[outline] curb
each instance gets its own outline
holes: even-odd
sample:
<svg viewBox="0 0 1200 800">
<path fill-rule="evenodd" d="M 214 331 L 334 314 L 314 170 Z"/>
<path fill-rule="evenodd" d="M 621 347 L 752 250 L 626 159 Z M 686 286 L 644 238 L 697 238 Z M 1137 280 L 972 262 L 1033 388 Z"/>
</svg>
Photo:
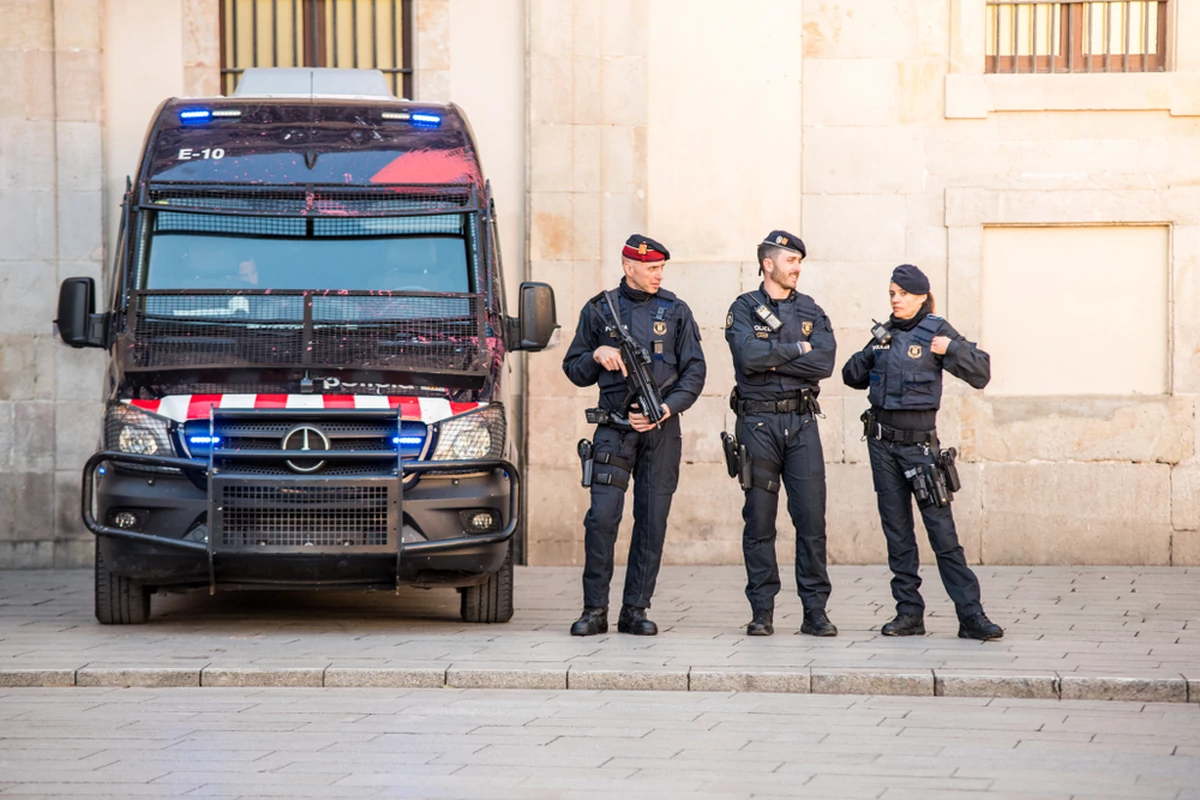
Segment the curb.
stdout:
<svg viewBox="0 0 1200 800">
<path fill-rule="evenodd" d="M 1148 676 L 1091 675 L 1075 673 L 1014 673 L 961 670 L 885 670 L 821 668 L 742 670 L 728 667 L 652 668 L 513 666 L 300 667 L 210 666 L 199 668 L 159 667 L 0 668 L 0 688 L 65 687 L 126 687 L 169 688 L 191 687 L 422 688 L 741 692 L 879 695 L 1200 703 L 1200 678 Z"/>
</svg>

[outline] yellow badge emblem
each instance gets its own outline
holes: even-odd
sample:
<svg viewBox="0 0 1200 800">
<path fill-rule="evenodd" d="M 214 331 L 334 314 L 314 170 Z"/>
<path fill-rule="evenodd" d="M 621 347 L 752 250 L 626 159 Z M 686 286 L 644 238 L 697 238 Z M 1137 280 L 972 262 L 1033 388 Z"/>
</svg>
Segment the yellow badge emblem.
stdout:
<svg viewBox="0 0 1200 800">
<path fill-rule="evenodd" d="M 803 335 L 807 336 L 811 335 L 813 328 L 813 323 L 810 321 L 803 321 L 801 328 Z"/>
<path fill-rule="evenodd" d="M 639 255 L 646 255 L 648 251 L 648 245 L 644 242 L 640 243 L 637 249 Z"/>
<path fill-rule="evenodd" d="M 653 330 L 654 334 L 660 336 L 664 335 L 667 331 L 667 325 L 665 321 L 655 321 L 653 325 Z"/>
<path fill-rule="evenodd" d="M 733 323 L 733 316 L 731 311 L 727 316 L 725 324 L 726 329 L 732 328 Z"/>
<path fill-rule="evenodd" d="M 908 352 L 908 356 L 913 359 L 917 359 L 921 357 L 922 353 L 922 346 L 913 344 L 909 346 Z"/>
</svg>

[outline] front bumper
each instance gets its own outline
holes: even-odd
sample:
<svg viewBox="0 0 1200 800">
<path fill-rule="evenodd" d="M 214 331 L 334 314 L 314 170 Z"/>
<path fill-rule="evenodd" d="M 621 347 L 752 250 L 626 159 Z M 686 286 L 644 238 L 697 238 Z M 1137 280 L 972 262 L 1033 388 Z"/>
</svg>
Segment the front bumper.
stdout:
<svg viewBox="0 0 1200 800">
<path fill-rule="evenodd" d="M 107 564 L 116 572 L 151 585 L 203 585 L 227 587 L 302 587 L 329 588 L 400 585 L 472 585 L 499 569 L 519 521 L 520 474 L 515 465 L 504 459 L 406 462 L 400 475 L 328 478 L 316 476 L 253 476 L 217 473 L 209 465 L 189 459 L 101 451 L 90 458 L 83 469 L 82 518 L 89 530 L 100 538 Z M 296 533 L 257 542 L 253 537 L 223 535 L 222 486 L 252 485 L 260 493 L 249 495 L 251 503 L 279 508 L 286 493 L 362 491 L 365 486 L 389 503 L 385 529 L 368 538 L 359 532 L 352 518 L 339 529 L 351 533 L 342 541 Z M 495 510 L 503 528 L 480 533 L 465 533 L 458 512 L 469 509 Z M 106 524 L 113 511 L 133 507 L 146 522 L 139 531 Z M 121 468 L 169 468 L 181 472 L 132 472 Z"/>
</svg>

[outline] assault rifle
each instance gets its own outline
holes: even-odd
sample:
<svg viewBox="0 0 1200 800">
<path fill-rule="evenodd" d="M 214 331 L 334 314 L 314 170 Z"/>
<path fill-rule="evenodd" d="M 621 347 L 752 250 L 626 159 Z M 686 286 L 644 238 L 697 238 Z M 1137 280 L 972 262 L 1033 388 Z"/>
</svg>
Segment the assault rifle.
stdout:
<svg viewBox="0 0 1200 800">
<path fill-rule="evenodd" d="M 635 399 L 641 413 L 645 416 L 657 427 L 665 416 L 662 408 L 663 402 L 661 391 L 652 374 L 652 360 L 648 351 L 637 343 L 625 327 L 621 324 L 619 315 L 608 291 L 603 293 L 619 337 L 619 349 L 627 374 L 626 379 L 631 391 L 631 397 Z"/>
</svg>

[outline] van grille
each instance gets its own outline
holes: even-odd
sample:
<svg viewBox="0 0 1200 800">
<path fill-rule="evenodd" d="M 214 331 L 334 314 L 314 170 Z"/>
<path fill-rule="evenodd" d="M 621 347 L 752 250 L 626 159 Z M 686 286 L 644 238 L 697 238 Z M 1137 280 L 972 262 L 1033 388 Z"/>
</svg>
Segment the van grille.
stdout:
<svg viewBox="0 0 1200 800">
<path fill-rule="evenodd" d="M 217 507 L 217 540 L 223 549 L 251 549 L 264 546 L 333 548 L 350 547 L 387 547 L 393 543 L 396 526 L 396 487 L 385 483 L 357 484 L 336 482 L 332 485 L 312 485 L 306 482 L 285 483 L 219 479 L 213 489 Z"/>
</svg>

